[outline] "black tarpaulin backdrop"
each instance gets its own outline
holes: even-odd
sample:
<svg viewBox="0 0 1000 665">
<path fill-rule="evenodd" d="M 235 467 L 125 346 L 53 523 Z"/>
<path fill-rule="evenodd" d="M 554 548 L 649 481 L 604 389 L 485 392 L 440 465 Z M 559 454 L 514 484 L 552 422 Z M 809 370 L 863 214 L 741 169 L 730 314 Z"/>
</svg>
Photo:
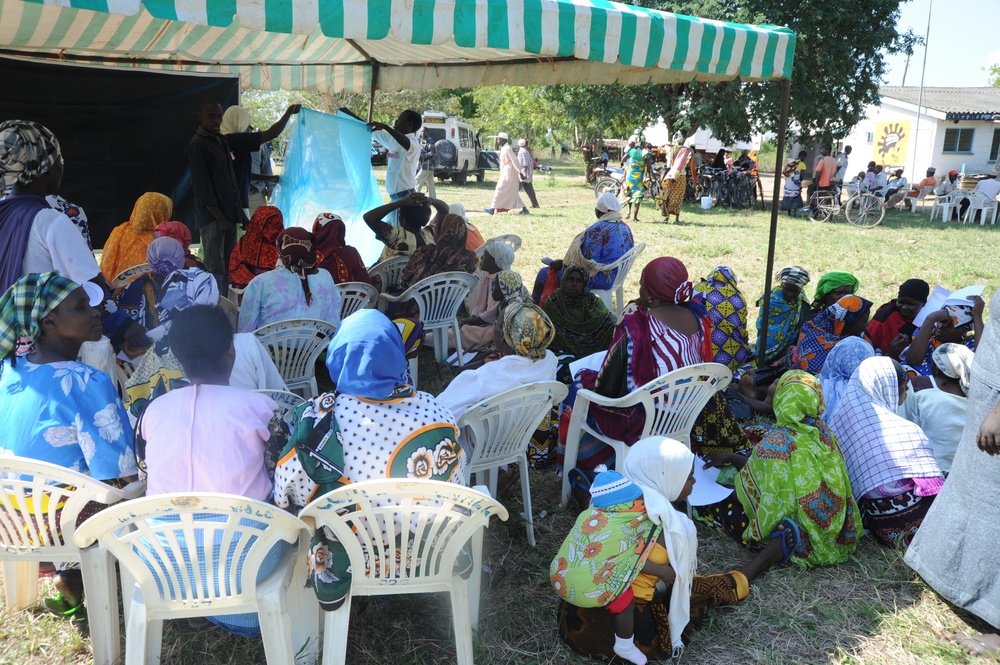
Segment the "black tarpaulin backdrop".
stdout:
<svg viewBox="0 0 1000 665">
<path fill-rule="evenodd" d="M 225 107 L 238 102 L 238 79 L 141 72 L 43 64 L 0 58 L 0 120 L 23 119 L 38 121 L 52 130 L 59 140 L 67 166 L 59 195 L 82 207 L 88 216 L 94 248 L 101 247 L 113 228 L 128 219 L 137 198 L 148 190 L 163 193 L 174 199 L 174 216 L 195 230 L 192 193 L 184 150 L 197 127 L 196 113 L 201 99 L 214 98 Z"/>
</svg>

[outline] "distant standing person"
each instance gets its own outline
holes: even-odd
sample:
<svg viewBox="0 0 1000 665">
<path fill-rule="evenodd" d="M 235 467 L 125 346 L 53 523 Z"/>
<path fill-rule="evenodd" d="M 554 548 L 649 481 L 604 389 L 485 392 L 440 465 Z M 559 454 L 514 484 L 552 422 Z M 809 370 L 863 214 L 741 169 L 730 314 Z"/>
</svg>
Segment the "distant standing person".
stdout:
<svg viewBox="0 0 1000 665">
<path fill-rule="evenodd" d="M 186 153 L 195 195 L 195 211 L 202 242 L 202 249 L 206 266 L 216 278 L 221 291 L 228 288 L 227 266 L 236 241 L 236 226 L 248 224 L 234 167 L 235 154 L 248 154 L 259 149 L 260 145 L 277 137 L 284 128 L 290 116 L 299 111 L 300 105 L 291 105 L 279 121 L 263 132 L 233 134 L 223 137 L 221 131 L 223 113 L 221 104 L 213 100 L 206 100 L 201 105 L 197 114 L 199 126 L 186 148 Z"/>
<path fill-rule="evenodd" d="M 387 165 L 385 187 L 391 202 L 401 201 L 411 194 L 416 193 L 417 181 L 417 170 L 421 153 L 420 142 L 417 133 L 422 124 L 422 116 L 414 110 L 407 109 L 400 113 L 392 127 L 380 122 L 371 123 L 372 139 L 387 149 Z M 391 213 L 386 221 L 391 224 L 400 224 L 399 216 L 408 214 L 408 209 L 400 208 L 398 212 Z"/>
<path fill-rule="evenodd" d="M 492 215 L 496 212 L 503 212 L 519 208 L 522 215 L 526 215 L 530 213 L 518 194 L 520 183 L 520 167 L 515 154 L 509 144 L 509 137 L 506 133 L 500 132 L 497 137 L 500 153 L 499 158 L 500 174 L 490 207 L 484 208 L 485 212 Z"/>
<path fill-rule="evenodd" d="M 533 208 L 539 208 L 533 185 L 534 158 L 530 150 L 526 139 L 520 139 L 518 142 L 519 149 L 517 153 L 517 160 L 520 167 L 520 186 L 525 191 L 529 198 Z"/>
<path fill-rule="evenodd" d="M 831 155 L 831 145 L 823 145 L 821 152 L 821 157 L 817 160 L 813 180 L 808 189 L 808 195 L 811 207 L 815 212 L 813 196 L 816 192 L 820 190 L 827 192 L 832 192 L 834 188 L 834 181 L 837 170 L 836 160 Z"/>
<path fill-rule="evenodd" d="M 425 128 L 422 133 L 421 138 L 421 145 L 419 159 L 419 170 L 417 178 L 417 192 L 425 188 L 427 196 L 434 198 L 436 197 L 436 187 L 434 169 L 434 162 L 436 154 L 436 150 L 432 139 Z"/>
<path fill-rule="evenodd" d="M 843 183 L 846 177 L 850 155 L 852 151 L 852 146 L 845 146 L 844 150 L 836 155 L 836 163 L 837 169 L 835 179 Z M 838 202 L 839 200 L 839 192 L 838 190 Z"/>
<path fill-rule="evenodd" d="M 250 154 L 250 182 L 249 203 L 247 215 L 251 217 L 258 208 L 268 205 L 268 201 L 272 191 L 272 185 L 279 181 L 279 177 L 274 175 L 271 163 L 271 157 L 272 149 L 270 143 L 263 143 L 257 151 Z"/>
</svg>

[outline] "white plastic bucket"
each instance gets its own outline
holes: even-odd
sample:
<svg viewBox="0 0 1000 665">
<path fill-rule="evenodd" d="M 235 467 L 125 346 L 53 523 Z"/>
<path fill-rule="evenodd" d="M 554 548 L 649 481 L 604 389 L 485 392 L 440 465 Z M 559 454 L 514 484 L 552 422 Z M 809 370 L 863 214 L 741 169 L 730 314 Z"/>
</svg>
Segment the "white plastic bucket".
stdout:
<svg viewBox="0 0 1000 665">
<path fill-rule="evenodd" d="M 713 200 L 711 196 L 705 196 L 701 198 L 701 205 L 702 209 L 707 210 L 711 209 L 712 207 Z"/>
</svg>

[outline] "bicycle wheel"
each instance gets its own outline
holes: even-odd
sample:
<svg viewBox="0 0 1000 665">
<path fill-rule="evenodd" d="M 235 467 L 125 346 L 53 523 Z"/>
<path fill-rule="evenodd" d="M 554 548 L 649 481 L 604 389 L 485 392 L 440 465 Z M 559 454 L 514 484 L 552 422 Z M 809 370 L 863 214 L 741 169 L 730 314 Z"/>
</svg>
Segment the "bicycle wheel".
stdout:
<svg viewBox="0 0 1000 665">
<path fill-rule="evenodd" d="M 811 213 L 810 220 L 821 222 L 828 222 L 832 220 L 840 210 L 839 206 L 834 195 L 827 192 L 816 192 L 810 202 Z"/>
<path fill-rule="evenodd" d="M 867 193 L 855 195 L 848 200 L 845 207 L 845 215 L 849 223 L 858 227 L 869 228 L 879 225 L 884 218 L 885 210 L 883 202 L 879 197 Z"/>
<path fill-rule="evenodd" d="M 594 187 L 595 194 L 597 197 L 606 192 L 610 192 L 617 197 L 621 188 L 621 183 L 613 178 L 607 177 L 599 180 Z"/>
</svg>

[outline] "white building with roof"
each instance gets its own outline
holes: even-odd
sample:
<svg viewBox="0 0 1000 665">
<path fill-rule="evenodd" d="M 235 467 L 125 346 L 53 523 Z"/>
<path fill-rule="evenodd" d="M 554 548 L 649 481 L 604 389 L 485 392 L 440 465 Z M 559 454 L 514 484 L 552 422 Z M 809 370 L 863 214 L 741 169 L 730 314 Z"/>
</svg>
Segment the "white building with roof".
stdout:
<svg viewBox="0 0 1000 665">
<path fill-rule="evenodd" d="M 936 167 L 938 177 L 951 170 L 972 174 L 981 174 L 996 169 L 1000 143 L 1000 87 L 951 88 L 925 87 L 918 115 L 919 87 L 884 86 L 880 89 L 881 105 L 868 107 L 867 115 L 842 142 L 853 149 L 849 166 L 850 175 L 864 170 L 870 159 L 889 168 L 903 167 L 910 180 L 922 177 L 928 167 Z"/>
</svg>

